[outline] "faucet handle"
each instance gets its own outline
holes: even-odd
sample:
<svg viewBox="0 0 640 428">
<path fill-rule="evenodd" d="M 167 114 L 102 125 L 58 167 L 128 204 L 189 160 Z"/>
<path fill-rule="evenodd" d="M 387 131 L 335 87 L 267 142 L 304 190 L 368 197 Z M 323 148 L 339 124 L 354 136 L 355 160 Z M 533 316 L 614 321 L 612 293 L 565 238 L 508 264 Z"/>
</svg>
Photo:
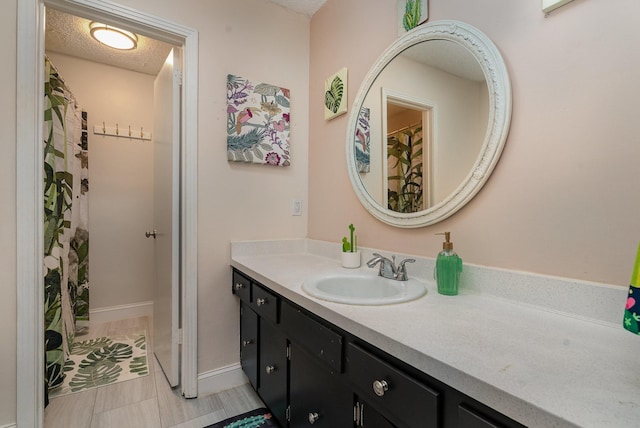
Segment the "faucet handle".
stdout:
<svg viewBox="0 0 640 428">
<path fill-rule="evenodd" d="M 405 264 L 408 263 L 413 263 L 417 260 L 410 258 L 403 260 L 399 262 L 397 269 L 397 279 L 401 281 L 405 281 L 408 280 L 408 277 Z"/>
</svg>

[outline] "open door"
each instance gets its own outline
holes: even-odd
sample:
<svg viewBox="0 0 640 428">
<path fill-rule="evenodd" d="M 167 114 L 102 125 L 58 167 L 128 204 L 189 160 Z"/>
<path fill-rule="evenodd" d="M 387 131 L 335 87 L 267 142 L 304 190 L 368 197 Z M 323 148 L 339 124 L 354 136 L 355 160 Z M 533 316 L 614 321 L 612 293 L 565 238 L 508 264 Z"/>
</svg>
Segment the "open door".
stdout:
<svg viewBox="0 0 640 428">
<path fill-rule="evenodd" d="M 180 284 L 180 116 L 180 67 L 181 61 L 179 48 L 174 48 L 169 54 L 154 83 L 154 130 L 153 134 L 154 154 L 154 231 L 150 234 L 154 237 L 155 273 L 155 286 L 153 328 L 153 348 L 157 359 L 170 385 L 174 387 L 179 384 Z"/>
</svg>

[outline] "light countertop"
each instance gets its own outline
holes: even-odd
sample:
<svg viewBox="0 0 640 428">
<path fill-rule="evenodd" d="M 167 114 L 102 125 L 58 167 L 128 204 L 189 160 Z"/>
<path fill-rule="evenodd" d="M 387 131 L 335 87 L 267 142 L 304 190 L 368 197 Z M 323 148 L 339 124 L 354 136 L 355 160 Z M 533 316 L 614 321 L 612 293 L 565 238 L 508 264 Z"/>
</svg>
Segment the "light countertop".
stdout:
<svg viewBox="0 0 640 428">
<path fill-rule="evenodd" d="M 338 259 L 312 253 L 294 244 L 292 251 L 252 251 L 232 250 L 232 265 L 279 294 L 345 330 L 502 413 L 530 427 L 622 427 L 637 426 L 640 416 L 640 339 L 615 324 L 595 321 L 500 298 L 461 288 L 459 296 L 445 296 L 438 294 L 433 282 L 428 283 L 428 292 L 424 297 L 411 302 L 381 306 L 359 306 L 334 303 L 317 299 L 304 292 L 301 287 L 304 279 L 313 276 L 343 271 Z M 375 275 L 377 271 L 362 265 L 361 270 Z"/>
</svg>

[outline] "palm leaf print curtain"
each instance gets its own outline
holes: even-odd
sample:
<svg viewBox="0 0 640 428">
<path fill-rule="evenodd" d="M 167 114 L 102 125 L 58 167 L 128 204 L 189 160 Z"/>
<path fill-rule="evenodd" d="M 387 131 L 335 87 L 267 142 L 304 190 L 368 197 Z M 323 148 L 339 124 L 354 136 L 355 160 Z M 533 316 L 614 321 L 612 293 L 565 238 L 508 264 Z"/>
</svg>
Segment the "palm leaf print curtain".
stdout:
<svg viewBox="0 0 640 428">
<path fill-rule="evenodd" d="M 46 370 L 45 379 L 49 388 L 59 386 L 64 378 L 64 367 L 76 330 L 85 327 L 89 320 L 88 231 L 88 171 L 86 113 L 80 110 L 73 96 L 49 59 L 45 58 L 44 163 L 44 289 Z"/>
</svg>

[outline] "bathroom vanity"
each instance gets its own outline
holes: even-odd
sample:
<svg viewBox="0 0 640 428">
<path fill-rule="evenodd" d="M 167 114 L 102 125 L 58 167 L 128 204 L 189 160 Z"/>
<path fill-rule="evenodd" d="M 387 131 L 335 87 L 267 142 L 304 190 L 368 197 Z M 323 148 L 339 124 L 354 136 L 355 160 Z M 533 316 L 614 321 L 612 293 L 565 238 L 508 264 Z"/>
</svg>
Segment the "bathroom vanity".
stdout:
<svg viewBox="0 0 640 428">
<path fill-rule="evenodd" d="M 640 354 L 640 340 L 620 327 L 626 289 L 466 265 L 458 296 L 440 296 L 431 282 L 426 295 L 410 302 L 378 306 L 358 306 L 315 299 L 301 289 L 305 279 L 347 271 L 340 266 L 339 245 L 310 240 L 232 243 L 233 290 L 241 305 L 241 364 L 251 383 L 283 426 L 316 426 L 487 427 L 615 427 L 632 426 L 640 417 L 640 409 L 634 398 L 640 388 L 640 377 L 636 373 L 636 356 Z M 428 281 L 433 269 L 433 259 L 418 258 L 408 269 L 409 276 Z M 551 305 L 569 306 L 580 312 L 562 313 Z M 362 248 L 364 262 L 375 251 Z M 357 270 L 376 276 L 376 270 L 363 267 Z M 600 309 L 599 319 L 587 319 L 584 314 L 596 315 Z"/>
<path fill-rule="evenodd" d="M 233 270 L 232 290 L 240 298 L 240 351 L 242 367 L 251 383 L 282 426 L 367 427 L 518 427 L 523 426 L 436 379 L 411 367 L 394 357 L 300 306 L 255 280 L 237 268 Z"/>
</svg>

